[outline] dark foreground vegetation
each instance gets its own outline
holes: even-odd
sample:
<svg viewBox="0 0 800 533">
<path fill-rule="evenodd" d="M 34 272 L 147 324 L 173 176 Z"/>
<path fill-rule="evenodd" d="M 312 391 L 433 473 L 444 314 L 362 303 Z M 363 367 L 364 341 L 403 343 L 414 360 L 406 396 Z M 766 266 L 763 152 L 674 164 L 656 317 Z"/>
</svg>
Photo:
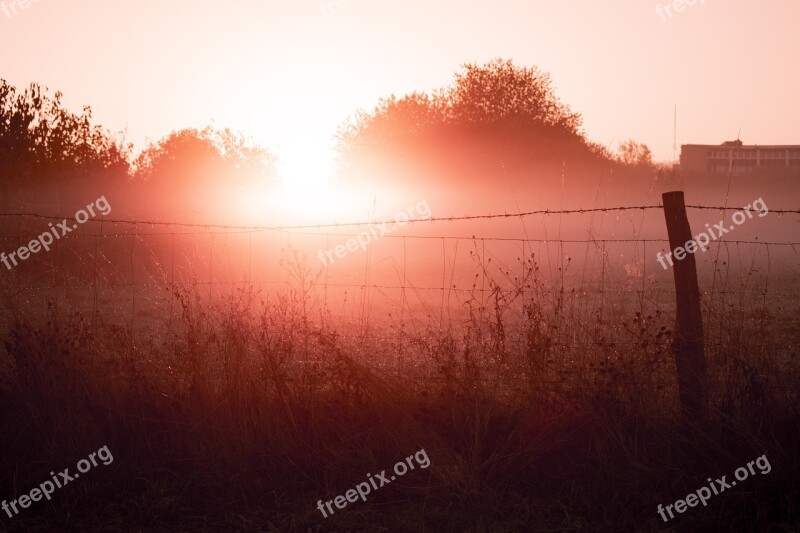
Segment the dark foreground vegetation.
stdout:
<svg viewBox="0 0 800 533">
<path fill-rule="evenodd" d="M 100 467 L 12 519 L 1 517 L 5 531 L 659 531 L 793 531 L 800 523 L 798 484 L 800 449 L 795 329 L 783 334 L 758 305 L 713 310 L 719 327 L 709 332 L 708 350 L 712 391 L 712 415 L 709 424 L 691 428 L 679 422 L 669 319 L 645 305 L 626 306 L 619 315 L 584 324 L 573 319 L 579 301 L 531 286 L 521 299 L 502 292 L 483 309 L 474 298 L 464 301 L 471 319 L 449 329 L 392 327 L 384 331 L 338 331 L 330 315 L 292 291 L 265 299 L 247 291 L 210 306 L 183 290 L 172 288 L 180 317 L 145 335 L 133 335 L 110 316 L 92 320 L 53 302 L 46 317 L 30 317 L 20 308 L 4 343 L 0 435 L 0 493 L 10 501 L 105 444 L 114 456 L 113 465 Z M 432 461 L 429 469 L 413 471 L 327 519 L 320 515 L 315 502 L 331 499 L 423 447 Z M 655 511 L 658 504 L 668 505 L 739 467 L 766 453 L 773 471 L 751 478 L 664 524 Z M 524 312 L 524 321 L 509 319 Z"/>
</svg>

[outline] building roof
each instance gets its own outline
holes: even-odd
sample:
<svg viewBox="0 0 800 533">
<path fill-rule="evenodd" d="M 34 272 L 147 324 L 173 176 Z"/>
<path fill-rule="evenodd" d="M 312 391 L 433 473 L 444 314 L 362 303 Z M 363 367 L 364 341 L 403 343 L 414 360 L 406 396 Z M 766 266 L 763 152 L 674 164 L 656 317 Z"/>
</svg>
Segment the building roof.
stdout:
<svg viewBox="0 0 800 533">
<path fill-rule="evenodd" d="M 692 147 L 713 148 L 717 149 L 721 147 L 729 148 L 750 149 L 796 149 L 800 148 L 800 144 L 794 145 L 745 145 L 740 141 L 727 141 L 719 145 L 697 144 L 685 144 L 681 145 L 681 148 L 688 147 Z"/>
</svg>

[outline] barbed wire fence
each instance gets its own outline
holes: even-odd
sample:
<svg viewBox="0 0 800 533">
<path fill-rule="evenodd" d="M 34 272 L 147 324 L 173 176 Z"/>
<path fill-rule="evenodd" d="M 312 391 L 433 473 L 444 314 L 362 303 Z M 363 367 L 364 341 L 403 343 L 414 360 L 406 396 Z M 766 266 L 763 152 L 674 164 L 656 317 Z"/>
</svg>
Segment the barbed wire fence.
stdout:
<svg viewBox="0 0 800 533">
<path fill-rule="evenodd" d="M 48 253 L 41 252 L 9 271 L 0 266 L 0 291 L 3 314 L 7 323 L 22 304 L 41 313 L 54 302 L 70 312 L 84 312 L 92 317 L 92 328 L 105 324 L 125 325 L 132 337 L 148 338 L 157 332 L 169 334 L 180 310 L 174 292 L 177 287 L 211 305 L 222 296 L 241 291 L 263 291 L 264 296 L 291 291 L 317 303 L 309 311 L 329 314 L 343 325 L 342 337 L 363 341 L 368 337 L 447 330 L 476 314 L 479 323 L 491 324 L 501 304 L 522 331 L 533 318 L 532 294 L 587 338 L 557 332 L 551 343 L 578 353 L 586 348 L 593 321 L 622 321 L 632 316 L 649 317 L 656 312 L 673 322 L 675 297 L 671 271 L 654 266 L 656 252 L 670 246 L 661 218 L 662 238 L 641 236 L 645 213 L 663 211 L 661 204 L 583 209 L 537 210 L 512 213 L 436 217 L 408 221 L 408 228 L 421 231 L 389 234 L 343 259 L 341 265 L 322 266 L 312 252 L 319 245 L 328 250 L 354 233 L 335 231 L 395 223 L 393 219 L 320 224 L 256 225 L 197 224 L 108 218 L 90 219 L 78 230 L 56 240 Z M 788 240 L 727 239 L 711 243 L 701 271 L 701 290 L 707 331 L 706 346 L 724 351 L 731 343 L 728 321 L 733 309 L 764 317 L 772 310 L 785 310 L 800 294 L 796 286 L 800 242 Z M 599 223 L 594 217 L 627 212 L 643 215 L 632 238 L 590 236 L 574 238 L 529 235 L 527 230 L 484 234 L 445 233 L 453 224 L 519 219 L 537 218 L 589 215 L 588 226 Z M 16 233 L 0 236 L 0 248 L 8 252 L 23 246 L 44 229 L 33 224 Z M 751 349 L 788 353 L 796 348 L 787 338 L 763 335 L 748 341 Z M 75 221 L 70 217 L 23 213 L 1 213 L 0 221 Z M 686 208 L 699 211 L 736 211 L 744 208 L 687 204 Z M 632 338 L 614 340 L 619 348 L 635 349 L 638 341 Z M 521 345 L 527 342 L 523 335 L 508 335 L 507 343 Z M 770 210 L 775 216 L 800 214 L 800 210 Z M 794 327 L 793 317 L 776 326 L 778 330 Z M 784 270 L 775 273 L 771 267 L 777 260 Z"/>
<path fill-rule="evenodd" d="M 96 313 L 98 289 L 130 289 L 134 308 L 138 290 L 154 289 L 179 281 L 194 287 L 254 286 L 267 287 L 291 285 L 291 276 L 284 272 L 283 278 L 259 279 L 253 277 L 253 264 L 258 262 L 259 253 L 254 253 L 252 240 L 268 235 L 276 245 L 278 235 L 285 239 L 286 250 L 292 249 L 293 239 L 322 238 L 327 240 L 352 236 L 329 230 L 395 223 L 393 219 L 339 223 L 265 226 L 202 224 L 105 218 L 86 221 L 97 231 L 82 231 L 65 235 L 55 242 L 54 254 L 41 254 L 37 258 L 47 263 L 48 276 L 39 275 L 18 284 L 12 290 L 12 299 L 28 291 L 90 290 Z M 338 277 L 332 280 L 327 267 L 317 281 L 327 296 L 329 289 L 364 290 L 364 302 L 369 300 L 367 291 L 400 291 L 400 314 L 407 314 L 408 292 L 420 293 L 434 291 L 440 293 L 440 318 L 446 310 L 447 302 L 454 293 L 475 293 L 483 295 L 496 289 L 486 287 L 484 260 L 494 261 L 494 266 L 507 272 L 521 265 L 511 265 L 501 254 L 492 252 L 491 245 L 498 244 L 518 250 L 523 264 L 529 253 L 535 251 L 546 258 L 550 276 L 555 275 L 565 265 L 555 264 L 549 252 L 554 246 L 563 252 L 565 246 L 585 245 L 584 268 L 592 268 L 587 253 L 592 247 L 602 255 L 601 278 L 596 286 L 586 286 L 585 270 L 579 288 L 581 292 L 632 293 L 644 298 L 646 275 L 635 265 L 629 275 L 641 278 L 643 284 L 637 288 L 618 279 L 604 279 L 611 271 L 607 256 L 609 246 L 629 245 L 642 264 L 648 245 L 652 249 L 669 242 L 667 238 L 595 238 L 577 239 L 460 235 L 402 233 L 381 236 L 390 241 L 402 240 L 402 266 L 392 256 L 399 283 L 370 283 L 371 260 L 369 249 L 365 255 L 364 280 Z M 409 226 L 443 224 L 462 221 L 483 221 L 544 216 L 662 210 L 661 204 L 599 208 L 554 210 L 545 209 L 511 213 L 438 217 L 408 221 Z M 409 248 L 430 241 L 441 242 L 442 284 L 410 283 L 407 271 Z M 479 246 L 483 279 L 481 287 L 447 283 L 448 266 L 453 281 L 459 242 Z M 796 257 L 798 242 L 731 239 L 715 243 L 723 248 L 725 257 L 743 257 L 741 246 L 760 247 L 762 255 L 771 256 L 770 248 L 790 248 Z M 215 275 L 215 266 L 225 269 L 225 258 L 230 259 L 230 239 L 247 238 L 247 252 L 235 254 L 248 269 L 237 281 L 229 275 Z M 64 264 L 70 240 L 84 242 L 82 259 L 74 248 L 72 260 L 81 259 L 81 276 L 71 276 Z M 176 257 L 183 241 L 193 239 L 192 246 L 183 248 L 185 266 L 196 267 L 198 262 L 207 262 L 207 275 L 195 267 L 189 276 L 176 272 Z M 75 220 L 70 217 L 23 213 L 0 213 L 0 219 L 36 219 L 50 221 Z M 129 281 L 103 272 L 110 268 L 118 274 L 122 268 L 120 247 L 128 240 Z M 22 246 L 34 233 L 0 236 L 0 244 L 13 243 Z M 788 291 L 771 291 L 767 280 L 761 297 L 796 297 L 799 293 Z M 736 211 L 744 208 L 720 206 L 686 205 L 695 210 Z M 706 296 L 742 295 L 741 291 L 722 288 Z M 152 268 L 137 272 L 137 266 L 148 253 Z M 800 210 L 770 210 L 775 214 L 800 214 Z M 200 242 L 205 239 L 209 240 L 207 253 L 202 254 Z M 158 239 L 159 254 L 146 241 Z M 163 251 L 165 238 L 170 248 L 166 255 Z M 670 289 L 658 289 L 660 294 L 671 294 Z M 22 263 L 16 270 L 23 271 L 28 264 Z M 91 282 L 84 274 L 91 269 Z M 101 248 L 116 250 L 105 254 Z M 165 263 L 169 265 L 169 273 L 163 270 Z M 53 283 L 42 283 L 47 276 Z"/>
<path fill-rule="evenodd" d="M 252 235 L 263 233 L 283 234 L 290 246 L 292 236 L 305 235 L 329 238 L 351 236 L 347 234 L 320 231 L 331 228 L 359 227 L 392 223 L 393 220 L 378 221 L 274 226 L 252 226 L 180 223 L 144 220 L 94 219 L 88 221 L 100 229 L 99 233 L 77 233 L 64 236 L 62 240 L 94 240 L 96 251 L 99 239 L 131 239 L 131 257 L 135 255 L 135 244 L 144 244 L 144 239 L 152 237 L 171 237 L 171 257 L 175 257 L 175 238 L 198 237 L 208 236 L 212 241 L 208 255 L 209 259 L 213 258 L 213 239 L 224 238 L 246 234 L 249 238 L 248 277 L 238 282 L 242 283 L 252 282 Z M 546 243 L 559 245 L 570 244 L 586 244 L 604 246 L 615 243 L 634 244 L 646 247 L 648 243 L 666 243 L 669 239 L 623 238 L 605 239 L 601 238 L 573 239 L 483 236 L 423 235 L 404 235 L 384 235 L 381 239 L 403 239 L 404 245 L 409 241 L 441 241 L 444 248 L 448 242 L 468 241 L 479 242 L 484 250 L 486 243 L 513 243 L 523 247 Z M 409 224 L 520 218 L 536 215 L 562 215 L 662 209 L 660 205 L 634 206 L 562 210 L 539 210 L 516 213 L 438 217 L 422 220 L 409 220 Z M 387 285 L 355 283 L 329 283 L 325 286 L 344 288 L 409 290 L 468 291 L 472 289 L 445 286 Z M 737 239 L 721 241 L 724 246 L 754 245 L 768 248 L 778 246 L 795 248 L 800 242 L 748 240 Z M 58 221 L 75 219 L 70 217 L 44 215 L 28 213 L 2 213 L 0 218 L 28 218 Z M 191 285 L 229 285 L 237 282 L 221 281 L 210 275 L 206 281 L 195 279 Z M 743 209 L 734 207 L 687 205 L 690 209 L 726 211 Z M 160 283 L 139 283 L 133 278 L 130 283 L 108 285 L 112 287 L 141 287 L 158 286 Z M 23 243 L 31 234 L 0 237 L 0 242 Z M 39 289 L 41 290 L 59 288 L 34 283 L 22 286 L 19 290 Z M 98 257 L 96 253 L 91 253 L 93 280 L 98 278 L 96 268 Z M 267 285 L 286 284 L 286 280 L 261 280 L 254 283 Z M 776 214 L 799 214 L 799 210 L 771 210 Z M 55 260 L 54 271 L 60 270 L 60 263 Z M 152 228 L 169 228 L 156 232 Z M 109 225 L 117 231 L 106 231 Z M 797 293 L 782 293 L 787 296 L 793 296 Z M 57 252 L 54 257 L 60 258 Z M 213 262 L 210 266 L 213 273 Z"/>
</svg>

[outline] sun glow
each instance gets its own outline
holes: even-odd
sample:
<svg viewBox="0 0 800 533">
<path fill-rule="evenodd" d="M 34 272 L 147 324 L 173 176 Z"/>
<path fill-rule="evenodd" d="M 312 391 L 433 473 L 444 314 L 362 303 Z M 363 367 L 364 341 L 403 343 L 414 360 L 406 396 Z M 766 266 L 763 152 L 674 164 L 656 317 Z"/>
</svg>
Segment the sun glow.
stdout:
<svg viewBox="0 0 800 533">
<path fill-rule="evenodd" d="M 368 198 L 362 198 L 356 193 L 332 182 L 335 165 L 335 155 L 332 150 L 320 149 L 311 150 L 298 144 L 282 145 L 278 151 L 278 171 L 280 179 L 278 184 L 264 184 L 239 191 L 237 203 L 248 223 L 291 225 L 350 221 L 358 218 L 365 213 L 369 204 Z"/>
<path fill-rule="evenodd" d="M 318 145 L 311 148 L 303 142 L 280 146 L 278 169 L 280 177 L 280 186 L 276 193 L 277 205 L 273 206 L 285 217 L 304 222 L 326 221 L 346 214 L 355 207 L 352 198 L 332 185 L 335 163 L 335 155 L 332 149 Z"/>
<path fill-rule="evenodd" d="M 335 161 L 335 153 L 325 145 L 309 146 L 304 143 L 293 143 L 280 146 L 278 150 L 278 171 L 283 184 L 293 190 L 314 188 L 327 184 L 333 176 Z"/>
<path fill-rule="evenodd" d="M 330 110 L 314 108 L 299 114 L 288 111 L 262 116 L 254 114 L 248 131 L 262 146 L 266 146 L 277 158 L 278 184 L 265 183 L 244 188 L 236 192 L 237 213 L 246 224 L 265 225 L 294 225 L 350 221 L 365 218 L 371 201 L 363 194 L 334 182 L 337 155 L 333 145 L 335 129 L 328 126 L 324 118 Z M 297 95 L 287 94 L 287 99 Z"/>
</svg>

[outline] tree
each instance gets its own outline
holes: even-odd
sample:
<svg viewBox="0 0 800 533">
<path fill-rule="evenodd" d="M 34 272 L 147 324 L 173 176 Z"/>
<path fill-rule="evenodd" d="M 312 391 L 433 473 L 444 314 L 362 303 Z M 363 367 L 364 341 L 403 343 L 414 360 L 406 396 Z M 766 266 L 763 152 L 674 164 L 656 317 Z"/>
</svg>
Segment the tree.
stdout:
<svg viewBox="0 0 800 533">
<path fill-rule="evenodd" d="M 548 75 L 533 68 L 516 67 L 512 62 L 498 59 L 484 65 L 466 64 L 450 87 L 428 94 L 415 92 L 401 98 L 394 96 L 381 100 L 372 112 L 359 111 L 353 120 L 342 127 L 339 132 L 340 148 L 347 149 L 350 143 L 396 139 L 406 136 L 423 134 L 433 128 L 448 126 L 452 127 L 491 126 L 522 127 L 540 133 L 546 128 L 551 134 L 557 132 L 575 136 L 580 135 L 581 116 L 562 104 L 555 95 Z"/>
<path fill-rule="evenodd" d="M 424 93 L 415 92 L 400 99 L 393 95 L 380 101 L 372 112 L 357 111 L 353 120 L 341 126 L 337 135 L 340 151 L 344 152 L 359 147 L 385 145 L 404 141 L 412 137 L 426 134 L 429 130 L 437 125 L 444 125 L 447 121 L 446 102 L 440 95 L 430 96 Z"/>
<path fill-rule="evenodd" d="M 206 216 L 217 215 L 231 215 L 226 206 L 235 204 L 238 197 L 249 192 L 263 190 L 264 185 L 274 184 L 277 180 L 276 159 L 269 151 L 249 143 L 242 135 L 236 134 L 227 129 L 220 130 L 207 127 L 203 130 L 187 129 L 174 132 L 163 139 L 150 145 L 136 158 L 132 187 L 143 200 L 147 199 L 148 209 L 158 215 L 165 213 L 202 213 Z"/>
<path fill-rule="evenodd" d="M 242 186 L 253 180 L 274 181 L 276 176 L 276 157 L 268 151 L 248 142 L 242 135 L 236 134 L 228 129 L 220 130 L 207 127 L 203 130 L 187 129 L 174 132 L 158 142 L 150 145 L 136 158 L 135 165 L 134 180 L 140 182 L 161 182 L 179 186 L 222 185 Z"/>
<path fill-rule="evenodd" d="M 519 67 L 509 61 L 497 59 L 483 65 L 465 64 L 449 86 L 429 94 L 416 92 L 402 97 L 392 96 L 381 100 L 371 112 L 361 111 L 341 126 L 337 136 L 341 167 L 344 171 L 355 170 L 352 174 L 373 175 L 379 170 L 385 177 L 387 168 L 408 172 L 409 161 L 423 166 L 443 170 L 439 175 L 457 175 L 461 183 L 471 179 L 480 179 L 479 174 L 489 175 L 517 168 L 521 170 L 536 165 L 554 171 L 566 160 L 575 162 L 605 160 L 603 152 L 590 145 L 581 132 L 581 117 L 556 98 L 549 75 L 534 68 Z"/>
<path fill-rule="evenodd" d="M 582 118 L 560 102 L 554 93 L 549 75 L 534 68 L 517 67 L 509 60 L 497 59 L 485 65 L 465 64 L 463 72 L 456 74 L 455 83 L 444 94 L 449 121 L 461 124 L 491 124 L 500 122 L 513 123 L 530 126 L 542 126 L 577 136 Z"/>
<path fill-rule="evenodd" d="M 621 163 L 632 166 L 646 166 L 648 167 L 653 165 L 652 154 L 646 144 L 640 143 L 633 140 L 629 140 L 620 144 L 617 159 Z"/>
<path fill-rule="evenodd" d="M 128 158 L 132 147 L 122 140 L 113 137 L 99 126 L 92 123 L 92 112 L 90 107 L 84 107 L 81 114 L 77 115 L 65 109 L 61 104 L 62 93 L 56 92 L 51 98 L 47 89 L 33 83 L 25 90 L 20 92 L 4 80 L 0 80 L 0 179 L 5 186 L 17 186 L 28 183 L 46 183 L 93 176 L 113 177 L 120 178 L 127 175 L 129 169 Z"/>
</svg>

